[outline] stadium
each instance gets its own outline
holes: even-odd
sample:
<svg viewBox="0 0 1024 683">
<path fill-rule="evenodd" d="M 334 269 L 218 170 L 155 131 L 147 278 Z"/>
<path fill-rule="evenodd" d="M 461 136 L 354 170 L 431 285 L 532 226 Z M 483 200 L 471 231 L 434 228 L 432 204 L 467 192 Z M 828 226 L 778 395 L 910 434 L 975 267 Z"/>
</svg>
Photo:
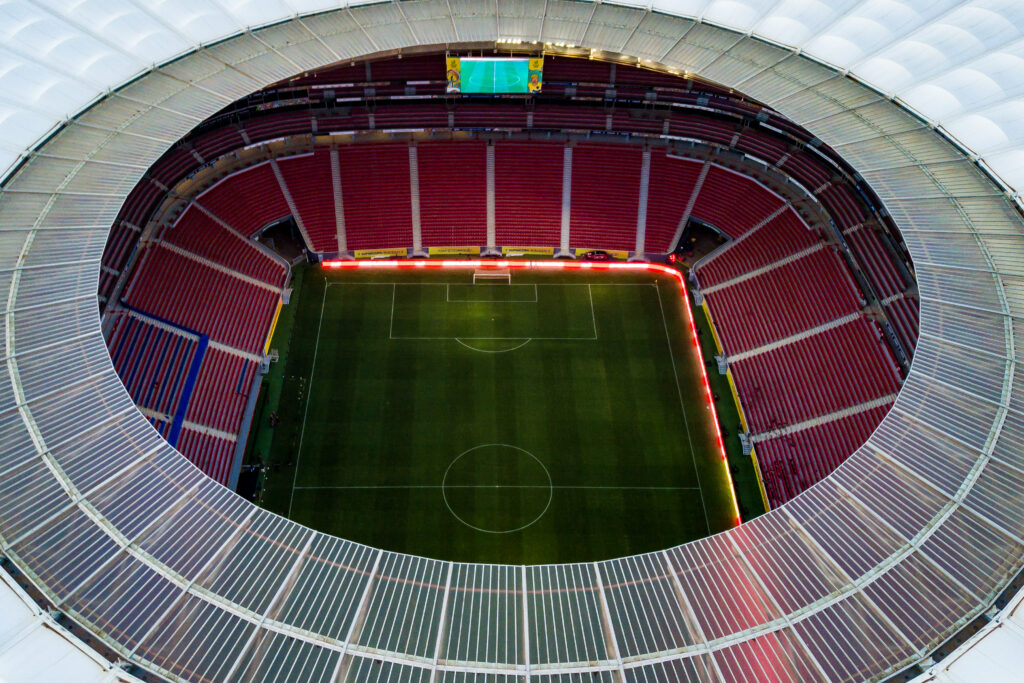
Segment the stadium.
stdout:
<svg viewBox="0 0 1024 683">
<path fill-rule="evenodd" d="M 1017 680 L 1024 650 L 1024 415 L 1014 378 L 1022 280 L 1021 9 L 1012 3 L 600 2 L 549 0 L 240 3 L 6 3 L 0 109 L 0 226 L 6 338 L 0 429 L 0 680 L 561 682 L 887 680 Z"/>
</svg>

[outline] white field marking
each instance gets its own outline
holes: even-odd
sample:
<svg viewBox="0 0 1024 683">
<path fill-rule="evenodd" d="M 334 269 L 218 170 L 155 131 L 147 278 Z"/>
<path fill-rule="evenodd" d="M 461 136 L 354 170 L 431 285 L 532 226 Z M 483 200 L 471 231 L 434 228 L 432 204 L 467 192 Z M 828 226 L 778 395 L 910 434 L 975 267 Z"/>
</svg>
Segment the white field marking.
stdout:
<svg viewBox="0 0 1024 683">
<path fill-rule="evenodd" d="M 613 287 L 651 287 L 656 286 L 656 282 L 618 282 L 595 281 L 591 282 L 567 282 L 549 283 L 545 282 L 533 283 L 512 283 L 516 285 L 522 285 L 533 284 L 537 287 L 581 287 L 589 284 L 598 286 Z M 357 282 L 328 282 L 327 286 L 393 286 L 397 285 L 408 286 L 432 286 L 459 285 L 472 286 L 471 282 L 409 282 L 389 281 Z M 479 285 L 475 286 L 498 286 L 496 285 Z"/>
<path fill-rule="evenodd" d="M 710 523 L 703 494 L 699 471 L 696 461 L 694 447 L 692 437 L 677 371 L 672 344 L 659 286 L 656 290 L 658 297 L 659 307 L 661 311 L 668 349 L 680 403 L 681 410 L 684 418 L 684 423 L 691 452 L 691 458 L 697 480 L 703 510 L 709 535 L 711 534 Z"/>
<path fill-rule="evenodd" d="M 528 338 L 520 337 L 464 337 L 436 336 L 419 336 L 417 337 L 389 337 L 389 339 L 396 340 L 438 340 L 451 341 L 455 340 L 478 341 L 516 341 Z M 596 341 L 593 337 L 531 337 L 527 339 L 542 341 Z"/>
<path fill-rule="evenodd" d="M 391 310 L 389 318 L 389 339 L 393 339 L 393 317 L 397 287 L 396 283 L 392 285 L 393 287 L 393 293 L 392 297 Z"/>
<path fill-rule="evenodd" d="M 315 369 L 318 351 L 327 291 L 327 287 L 325 285 L 322 299 L 321 310 L 318 326 L 313 360 L 311 369 L 309 382 L 306 388 L 307 398 L 304 409 L 303 420 L 300 430 L 300 438 L 297 450 L 296 458 L 293 477 L 293 482 L 289 505 L 288 517 L 291 518 L 295 491 L 301 456 L 304 434 L 310 399 L 313 380 L 315 376 Z"/>
<path fill-rule="evenodd" d="M 593 339 L 597 340 L 598 336 L 596 324 L 596 316 L 592 294 L 592 286 L 588 282 L 587 287 L 591 310 L 594 335 Z"/>
<path fill-rule="evenodd" d="M 307 486 L 295 487 L 296 490 L 348 490 L 403 489 L 440 489 L 444 488 L 453 489 L 498 489 L 502 488 L 515 489 L 545 489 L 570 490 L 649 491 L 699 491 L 700 487 L 670 486 L 629 486 L 571 485 L 486 485 L 350 485 L 328 486 Z"/>
<path fill-rule="evenodd" d="M 485 443 L 467 449 L 454 458 L 446 469 L 440 487 L 445 505 L 454 518 L 466 526 L 480 532 L 499 535 L 521 531 L 531 526 L 541 519 L 547 512 L 553 499 L 553 488 L 550 472 L 543 462 L 531 452 L 523 448 L 503 443 Z M 452 486 L 447 486 L 445 482 L 452 467 L 463 457 L 479 449 L 496 446 L 512 449 L 528 456 L 540 465 L 548 479 L 548 486 L 542 486 L 528 487 L 546 489 L 550 492 L 547 502 L 543 510 L 529 522 L 516 528 L 503 530 L 494 530 L 478 527 L 467 522 L 458 515 L 451 507 L 444 492 L 446 488 L 456 488 Z M 499 484 L 481 487 L 490 489 L 501 488 Z M 465 488 L 461 486 L 457 488 Z"/>
<path fill-rule="evenodd" d="M 493 300 L 487 299 L 456 299 L 454 300 L 450 298 L 450 285 L 478 286 L 482 285 L 468 285 L 464 283 L 443 283 L 446 288 L 446 303 L 539 303 L 539 298 L 536 283 L 532 283 L 534 288 L 534 299 L 530 300 L 526 299 Z M 529 286 L 529 283 L 519 283 L 514 286 Z M 483 285 L 484 286 L 495 286 L 493 285 Z M 504 285 L 510 287 L 514 285 Z M 428 283 L 419 283 L 422 284 L 430 284 Z"/>
<path fill-rule="evenodd" d="M 513 351 L 523 347 L 530 342 L 533 338 L 526 338 L 521 344 L 507 349 L 495 350 L 489 350 L 476 348 L 469 344 L 464 343 L 461 338 L 453 338 L 457 343 L 473 351 L 478 352 L 495 354 Z"/>
</svg>

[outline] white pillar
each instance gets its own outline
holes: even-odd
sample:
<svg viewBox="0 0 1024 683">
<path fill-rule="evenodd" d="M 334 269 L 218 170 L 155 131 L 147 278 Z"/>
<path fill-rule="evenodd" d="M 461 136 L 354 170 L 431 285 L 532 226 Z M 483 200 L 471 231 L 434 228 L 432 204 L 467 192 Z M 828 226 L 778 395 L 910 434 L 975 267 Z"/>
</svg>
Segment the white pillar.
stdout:
<svg viewBox="0 0 1024 683">
<path fill-rule="evenodd" d="M 492 142 L 486 148 L 486 251 L 493 252 L 497 250 L 496 243 L 495 193 L 495 148 Z"/>
<path fill-rule="evenodd" d="M 409 164 L 410 184 L 411 206 L 411 215 L 413 238 L 413 254 L 418 255 L 423 254 L 420 212 L 420 200 L 418 176 L 418 161 L 417 148 L 414 142 L 409 145 Z"/>
<path fill-rule="evenodd" d="M 572 147 L 567 145 L 564 149 L 563 158 L 562 197 L 561 231 L 560 240 L 560 253 L 567 254 L 572 252 L 569 251 L 570 237 L 570 218 L 571 196 L 572 158 Z"/>
<path fill-rule="evenodd" d="M 642 258 L 645 251 L 645 238 L 649 188 L 651 153 L 649 149 L 643 151 L 639 192 L 635 250 L 637 257 Z"/>
</svg>

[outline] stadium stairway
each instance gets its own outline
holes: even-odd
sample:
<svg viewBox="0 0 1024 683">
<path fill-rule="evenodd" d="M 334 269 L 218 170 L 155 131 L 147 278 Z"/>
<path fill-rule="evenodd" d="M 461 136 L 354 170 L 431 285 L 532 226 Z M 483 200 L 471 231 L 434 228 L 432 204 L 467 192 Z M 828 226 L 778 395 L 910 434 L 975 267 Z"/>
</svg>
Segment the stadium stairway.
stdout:
<svg viewBox="0 0 1024 683">
<path fill-rule="evenodd" d="M 651 159 L 652 153 L 650 149 L 645 149 L 642 154 L 637 214 L 636 223 L 635 242 L 633 250 L 642 257 L 645 251 L 646 230 L 650 185 Z"/>
<path fill-rule="evenodd" d="M 263 280 L 251 276 L 233 269 L 188 250 L 166 241 L 157 243 L 158 248 L 164 248 L 190 260 L 200 263 L 214 270 L 238 279 L 251 285 L 265 289 L 269 291 L 280 293 L 281 289 Z"/>
<path fill-rule="evenodd" d="M 315 250 L 314 244 L 307 230 L 290 191 L 285 180 L 280 167 L 276 159 L 271 159 L 269 163 L 283 195 L 286 203 L 307 248 L 311 250 Z"/>
<path fill-rule="evenodd" d="M 739 284 L 773 270 L 786 265 L 820 250 L 826 246 L 823 244 L 819 244 L 789 255 L 771 263 L 746 272 L 731 279 L 705 287 L 701 290 L 705 295 L 714 293 L 727 287 Z"/>
<path fill-rule="evenodd" d="M 862 315 L 859 311 L 847 315 L 795 334 L 743 352 L 728 356 L 729 362 L 736 362 L 774 350 L 832 329 L 834 329 L 858 319 Z"/>
<path fill-rule="evenodd" d="M 840 420 L 864 412 L 893 403 L 898 393 L 894 392 L 883 396 L 822 415 L 794 424 L 770 431 L 751 434 L 749 439 L 756 444 L 766 440 L 789 435 Z"/>
<path fill-rule="evenodd" d="M 706 180 L 712 166 L 710 158 L 704 162 L 683 213 L 680 219 L 676 230 L 668 249 L 674 248 L 679 242 L 692 213 Z"/>
<path fill-rule="evenodd" d="M 339 253 L 347 250 L 347 241 L 343 192 L 341 181 L 340 161 L 337 147 L 331 147 L 330 152 L 330 161 L 332 192 L 334 207 L 337 248 Z"/>
<path fill-rule="evenodd" d="M 420 255 L 424 254 L 423 247 L 423 238 L 421 204 L 421 193 L 419 173 L 419 156 L 418 147 L 414 144 L 409 144 L 407 152 L 408 156 L 409 192 L 411 214 L 412 246 L 414 254 Z"/>
</svg>

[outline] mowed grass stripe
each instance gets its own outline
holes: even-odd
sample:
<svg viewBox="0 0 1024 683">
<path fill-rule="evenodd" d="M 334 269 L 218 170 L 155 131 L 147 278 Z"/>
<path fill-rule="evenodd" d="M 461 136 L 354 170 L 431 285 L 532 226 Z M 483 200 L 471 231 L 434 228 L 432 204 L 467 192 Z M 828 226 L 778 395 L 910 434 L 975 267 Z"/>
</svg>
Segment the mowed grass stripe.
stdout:
<svg viewBox="0 0 1024 683">
<path fill-rule="evenodd" d="M 313 271 L 320 287 L 308 285 L 301 306 L 323 307 L 323 319 L 293 496 L 292 518 L 330 533 L 393 550 L 468 561 L 526 563 L 592 560 L 662 548 L 726 528 L 731 521 L 731 499 L 713 473 L 721 468 L 688 336 L 675 348 L 680 384 L 677 389 L 666 335 L 689 334 L 675 283 L 664 279 L 665 323 L 651 277 L 532 273 L 514 273 L 516 284 L 537 282 L 538 303 L 484 302 L 477 318 L 500 306 L 519 309 L 496 320 L 471 323 L 504 334 L 585 324 L 587 340 L 537 340 L 508 353 L 484 353 L 461 346 L 453 339 L 389 339 L 392 329 L 431 329 L 442 306 L 472 307 L 476 303 L 446 302 L 445 287 L 424 284 L 455 281 L 460 272 L 408 273 L 410 286 L 390 285 L 365 273 L 331 273 L 326 293 L 323 271 Z M 439 488 L 447 467 L 461 452 L 479 445 L 504 443 L 528 450 L 549 470 L 553 487 L 548 512 L 525 529 L 495 538 L 464 525 L 450 513 Z M 474 503 L 489 523 L 529 519 L 539 499 L 537 483 L 507 482 L 498 500 L 488 488 L 466 480 L 457 501 L 471 513 Z M 312 367 L 316 334 L 293 340 L 295 369 Z M 705 516 L 695 466 L 716 491 L 704 491 L 709 507 Z M 680 405 L 680 392 L 694 428 L 692 451 Z M 318 311 L 296 317 L 300 322 L 318 318 Z"/>
</svg>

